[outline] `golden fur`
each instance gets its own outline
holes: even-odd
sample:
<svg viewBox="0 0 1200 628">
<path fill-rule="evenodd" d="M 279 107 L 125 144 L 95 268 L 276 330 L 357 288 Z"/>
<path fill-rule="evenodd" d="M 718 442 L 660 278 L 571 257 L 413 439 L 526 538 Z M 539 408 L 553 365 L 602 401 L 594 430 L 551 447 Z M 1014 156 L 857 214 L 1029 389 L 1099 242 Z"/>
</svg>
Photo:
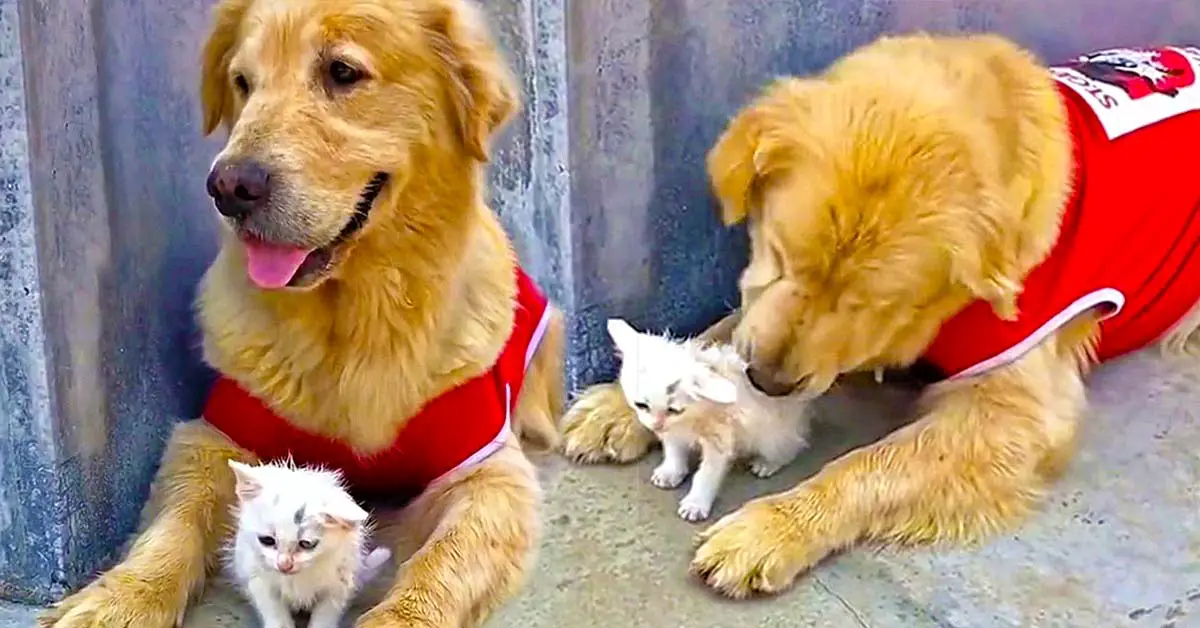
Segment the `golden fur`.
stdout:
<svg viewBox="0 0 1200 628">
<path fill-rule="evenodd" d="M 204 53 L 202 87 L 206 131 L 227 127 L 230 137 L 219 158 L 253 157 L 270 167 L 281 199 L 265 228 L 297 242 L 328 243 L 346 224 L 365 185 L 377 170 L 391 175 L 361 232 L 335 248 L 330 272 L 305 289 L 259 290 L 248 281 L 243 249 L 231 229 L 205 277 L 197 303 L 206 360 L 302 427 L 344 441 L 365 454 L 387 447 L 401 427 L 426 401 L 488 369 L 506 341 L 513 320 L 515 255 L 496 217 L 482 200 L 488 140 L 519 106 L 516 83 L 468 0 L 222 0 Z M 533 468 L 515 442 L 484 463 L 440 483 L 393 520 L 398 556 L 409 557 L 384 600 L 358 621 L 359 628 L 474 626 L 519 586 L 538 534 L 539 490 Z M 121 563 L 46 613 L 39 622 L 46 627 L 164 628 L 175 626 L 217 566 L 217 549 L 228 532 L 234 482 L 226 460 L 252 458 L 201 421 L 179 425 L 170 439 L 146 512 L 145 524 Z M 561 317 L 556 313 L 519 397 L 513 427 L 522 436 L 555 447 L 561 406 L 564 335 Z M 368 78 L 350 90 L 334 91 L 321 80 L 329 57 L 345 58 L 366 71 Z"/>
<path fill-rule="evenodd" d="M 749 220 L 752 257 L 741 278 L 742 310 L 710 330 L 733 339 L 750 361 L 750 373 L 769 387 L 826 390 L 839 374 L 909 365 L 924 352 L 942 322 L 971 300 L 986 299 L 1001 316 L 1012 316 L 1023 279 L 1052 247 L 1070 185 L 1071 147 L 1064 111 L 1050 76 L 1031 54 L 996 36 L 911 36 L 883 38 L 850 54 L 817 78 L 781 78 L 734 118 L 710 152 L 707 166 L 726 224 Z M 879 442 L 848 453 L 790 491 L 752 501 L 703 532 L 691 569 L 711 586 L 732 597 L 780 591 L 830 553 L 864 542 L 905 543 L 976 540 L 1016 523 L 1032 508 L 1070 457 L 1085 402 L 1083 379 L 1099 331 L 1095 318 L 1087 312 L 1020 360 L 978 377 L 936 385 L 926 392 L 922 417 Z M 582 461 L 630 461 L 644 454 L 651 441 L 609 385 L 587 391 L 564 419 L 565 452 Z M 1172 332 L 1165 344 L 1177 351 L 1195 347 L 1200 308 Z"/>
</svg>

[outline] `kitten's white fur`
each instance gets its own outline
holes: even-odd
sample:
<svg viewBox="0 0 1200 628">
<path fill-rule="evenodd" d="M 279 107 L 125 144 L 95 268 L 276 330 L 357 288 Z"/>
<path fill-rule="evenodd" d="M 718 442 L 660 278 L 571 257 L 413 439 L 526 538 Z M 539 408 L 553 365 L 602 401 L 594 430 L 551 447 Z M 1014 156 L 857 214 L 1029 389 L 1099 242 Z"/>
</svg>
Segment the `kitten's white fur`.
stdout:
<svg viewBox="0 0 1200 628">
<path fill-rule="evenodd" d="M 679 504 L 679 515 L 690 522 L 707 519 L 724 478 L 735 459 L 748 458 L 750 470 L 759 477 L 769 477 L 791 462 L 807 445 L 809 426 L 809 398 L 800 393 L 784 397 L 769 397 L 752 387 L 745 375 L 745 364 L 732 346 L 724 344 L 703 344 L 695 340 L 674 340 L 667 336 L 638 332 L 622 319 L 610 319 L 606 327 L 622 359 L 618 383 L 641 423 L 657 435 L 663 446 L 663 462 L 654 469 L 650 482 L 661 488 L 676 488 L 690 472 L 690 451 L 699 449 L 701 459 L 690 488 Z"/>
<path fill-rule="evenodd" d="M 309 628 L 335 628 L 355 592 L 381 569 L 391 553 L 382 547 L 365 553 L 369 516 L 344 489 L 337 472 L 278 464 L 250 465 L 229 461 L 235 475 L 238 501 L 235 512 L 237 528 L 228 553 L 230 571 L 261 617 L 264 628 L 294 628 L 294 612 L 310 610 Z"/>
</svg>

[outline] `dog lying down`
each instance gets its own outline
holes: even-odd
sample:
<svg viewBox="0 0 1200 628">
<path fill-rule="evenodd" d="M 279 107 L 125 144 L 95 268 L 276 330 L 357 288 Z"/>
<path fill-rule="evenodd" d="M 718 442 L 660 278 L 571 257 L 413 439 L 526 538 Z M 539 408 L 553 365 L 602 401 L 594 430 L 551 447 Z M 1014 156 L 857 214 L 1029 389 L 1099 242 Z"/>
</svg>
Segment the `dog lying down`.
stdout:
<svg viewBox="0 0 1200 628">
<path fill-rule="evenodd" d="M 968 542 L 998 532 L 1026 516 L 1070 458 L 1085 408 L 1084 376 L 1090 365 L 1156 343 L 1196 364 L 1200 333 L 1200 171 L 1190 154 L 1200 142 L 1200 48 L 1168 47 L 1105 50 L 1048 69 L 1028 52 L 998 36 L 884 36 L 839 60 L 818 77 L 779 79 L 733 118 L 707 157 L 709 173 L 726 224 L 748 221 L 752 254 L 740 281 L 742 310 L 714 330 L 732 335 L 756 387 L 769 394 L 822 393 L 842 374 L 924 364 L 942 380 L 926 390 L 921 418 L 882 440 L 844 455 L 790 491 L 754 500 L 705 531 L 690 568 L 711 586 L 731 596 L 780 591 L 826 556 L 859 543 Z M 632 460 L 645 454 L 651 439 L 612 384 L 582 394 L 565 419 L 565 450 L 581 461 Z"/>
<path fill-rule="evenodd" d="M 523 443 L 554 446 L 562 400 L 563 319 L 519 265 L 498 217 L 486 204 L 484 165 L 493 135 L 519 108 L 519 86 L 493 41 L 478 7 L 465 0 L 220 0 L 203 54 L 200 89 L 207 131 L 229 132 L 206 182 L 223 226 L 221 250 L 204 277 L 197 301 L 205 359 L 221 373 L 202 418 L 174 427 L 138 533 L 120 563 L 44 614 L 39 624 L 55 628 L 171 628 L 179 623 L 216 568 L 229 532 L 237 485 L 230 460 L 251 464 L 290 457 L 302 466 L 336 469 L 355 494 L 393 503 L 417 495 L 403 510 L 376 509 L 377 537 L 404 567 L 386 572 L 387 592 L 354 624 L 359 628 L 475 626 L 520 587 L 540 531 L 540 487 Z"/>
</svg>

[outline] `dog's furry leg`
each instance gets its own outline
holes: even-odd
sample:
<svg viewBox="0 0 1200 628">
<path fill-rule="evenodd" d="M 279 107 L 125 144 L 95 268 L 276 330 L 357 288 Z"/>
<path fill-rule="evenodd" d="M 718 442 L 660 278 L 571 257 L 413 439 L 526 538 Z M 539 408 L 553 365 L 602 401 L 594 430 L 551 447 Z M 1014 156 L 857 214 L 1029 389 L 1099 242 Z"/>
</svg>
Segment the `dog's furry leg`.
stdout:
<svg viewBox="0 0 1200 628">
<path fill-rule="evenodd" d="M 634 410 L 628 404 L 618 384 L 606 383 L 590 387 L 572 404 L 563 420 L 563 451 L 567 457 L 576 461 L 589 464 L 609 461 L 621 463 L 633 462 L 645 456 L 655 441 L 654 436 L 637 421 Z M 707 341 L 728 342 L 740 318 L 740 311 L 735 311 L 710 326 L 700 337 Z"/>
<path fill-rule="evenodd" d="M 395 534 L 397 557 L 410 557 L 399 565 L 396 582 L 383 600 L 359 619 L 356 628 L 466 628 L 479 625 L 496 606 L 513 595 L 522 583 L 540 531 L 538 515 L 540 496 L 534 468 L 514 441 L 483 463 L 429 489 L 402 513 L 402 531 Z"/>
<path fill-rule="evenodd" d="M 1200 304 L 1197 304 L 1165 337 L 1161 344 L 1164 353 L 1173 357 L 1179 356 L 1200 357 Z"/>
<path fill-rule="evenodd" d="M 566 337 L 562 314 L 555 310 L 548 330 L 530 365 L 513 417 L 513 429 L 522 444 L 553 449 L 559 444 L 558 420 L 562 414 L 564 391 L 563 366 Z M 400 580 L 427 543 L 442 543 L 444 548 L 454 549 L 451 539 L 431 539 L 441 525 L 473 526 L 469 520 L 443 523 L 443 516 L 455 517 L 473 502 L 473 498 L 459 496 L 475 490 L 488 491 L 489 480 L 476 480 L 478 487 L 452 485 L 440 493 L 432 491 L 398 514 L 377 513 L 379 525 L 375 534 L 377 541 L 393 547 L 396 562 L 400 562 Z M 469 592 L 478 597 L 476 604 L 419 617 L 418 621 L 433 621 L 434 617 L 445 618 L 449 625 L 472 625 L 483 620 L 495 606 L 511 595 L 523 577 L 523 555 L 530 553 L 537 533 L 537 521 L 535 517 L 519 522 L 527 530 L 525 539 L 508 543 L 509 552 L 499 552 L 493 573 L 483 570 L 473 576 L 475 582 L 462 581 Z M 490 481 L 510 492 L 517 514 L 526 514 L 529 499 L 538 500 L 537 484 L 529 461 L 510 447 L 495 456 L 501 465 L 489 474 L 501 476 Z M 360 625 L 393 626 L 385 622 L 399 615 L 385 604 L 379 604 L 372 617 L 365 617 Z M 398 583 L 391 593 L 380 594 L 374 586 L 362 596 L 371 600 L 412 596 Z M 499 515 L 514 511 L 512 505 L 498 504 L 495 509 L 473 516 L 496 516 L 491 528 L 500 527 Z M 452 574 L 457 573 L 460 567 L 451 564 L 438 567 Z M 489 548 L 500 549 L 502 545 L 488 543 Z M 462 554 L 473 562 L 476 555 Z M 506 472 L 511 474 L 508 480 L 503 479 Z"/>
<path fill-rule="evenodd" d="M 560 446 L 559 420 L 562 416 L 564 401 L 564 363 L 566 338 L 563 318 L 560 312 L 555 310 L 546 333 L 528 369 L 523 387 L 514 413 L 513 430 L 525 445 L 533 445 L 539 450 L 554 450 Z"/>
<path fill-rule="evenodd" d="M 877 443 L 847 454 L 827 465 L 820 473 L 787 493 L 754 500 L 705 531 L 690 568 L 711 586 L 732 597 L 778 592 L 791 584 L 797 576 L 833 552 L 861 542 L 904 543 L 977 540 L 1020 520 L 1041 496 L 1049 480 L 1064 466 L 1072 451 L 1078 418 L 1086 403 L 1077 357 L 1048 341 L 1012 365 L 970 380 L 946 383 L 931 392 L 929 411 L 918 421 Z"/>
<path fill-rule="evenodd" d="M 231 459 L 248 460 L 246 454 L 200 420 L 177 425 L 170 439 L 143 516 L 142 532 L 136 537 L 123 561 L 83 589 L 48 610 L 38 621 L 43 628 L 170 628 L 181 623 L 191 597 L 202 590 L 206 574 L 218 565 L 220 545 L 228 531 L 230 507 L 234 500 L 234 480 L 227 461 Z"/>
</svg>

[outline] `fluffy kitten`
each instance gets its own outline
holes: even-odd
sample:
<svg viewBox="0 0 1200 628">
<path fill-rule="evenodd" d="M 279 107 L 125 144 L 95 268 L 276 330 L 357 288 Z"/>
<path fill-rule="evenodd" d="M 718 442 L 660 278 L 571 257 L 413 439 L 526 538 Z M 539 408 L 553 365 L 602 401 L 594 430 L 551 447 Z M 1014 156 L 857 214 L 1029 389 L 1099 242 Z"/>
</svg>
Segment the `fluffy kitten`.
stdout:
<svg viewBox="0 0 1200 628">
<path fill-rule="evenodd" d="M 769 477 L 792 461 L 807 445 L 809 422 L 808 399 L 800 394 L 775 399 L 755 390 L 744 375 L 745 365 L 731 345 L 705 345 L 693 340 L 673 340 L 665 336 L 638 332 L 621 319 L 610 319 L 606 325 L 622 361 L 618 383 L 642 424 L 655 433 L 663 445 L 663 461 L 653 472 L 651 483 L 662 488 L 676 488 L 690 472 L 689 455 L 696 448 L 702 457 L 688 492 L 679 504 L 679 515 L 690 522 L 706 519 L 732 462 L 740 458 L 750 458 L 750 470 L 759 477 Z"/>
<path fill-rule="evenodd" d="M 295 628 L 293 614 L 298 611 L 310 611 L 309 628 L 337 628 L 342 614 L 357 589 L 374 575 L 390 557 L 390 551 L 379 547 L 367 555 L 365 551 L 368 513 L 344 490 L 338 473 L 319 469 L 297 468 L 289 464 L 269 464 L 252 466 L 230 460 L 236 479 L 237 504 L 235 513 L 237 528 L 229 554 L 229 566 L 236 581 L 258 612 L 265 628 Z"/>
</svg>

